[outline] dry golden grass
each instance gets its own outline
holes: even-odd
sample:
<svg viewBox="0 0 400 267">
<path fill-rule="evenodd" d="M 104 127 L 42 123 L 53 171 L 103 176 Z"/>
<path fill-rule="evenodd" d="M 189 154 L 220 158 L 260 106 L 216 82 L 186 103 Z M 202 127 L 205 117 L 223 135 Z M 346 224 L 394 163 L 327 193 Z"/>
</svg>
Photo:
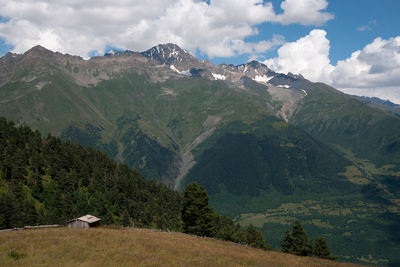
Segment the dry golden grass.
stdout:
<svg viewBox="0 0 400 267">
<path fill-rule="evenodd" d="M 178 233 L 156 232 L 143 229 L 107 229 L 103 228 L 79 229 L 58 228 L 54 229 L 27 230 L 12 232 L 0 233 L 0 266 L 7 266 L 359 266 L 354 264 L 341 263 L 306 257 L 299 257 L 288 254 L 251 248 L 232 243 Z M 17 260 L 9 256 L 11 251 L 27 255 Z"/>
</svg>

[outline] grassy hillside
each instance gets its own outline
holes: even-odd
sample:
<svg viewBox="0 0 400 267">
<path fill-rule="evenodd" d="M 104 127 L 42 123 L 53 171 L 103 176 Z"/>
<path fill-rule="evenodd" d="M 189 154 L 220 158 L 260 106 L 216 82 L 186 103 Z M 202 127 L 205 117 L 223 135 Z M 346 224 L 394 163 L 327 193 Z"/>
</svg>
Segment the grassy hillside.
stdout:
<svg viewBox="0 0 400 267">
<path fill-rule="evenodd" d="M 108 229 L 96 228 L 83 230 L 79 229 L 58 228 L 54 229 L 28 230 L 0 234 L 0 261 L 2 265 L 11 266 L 116 266 L 247 266 L 359 266 L 355 264 L 341 263 L 314 258 L 303 257 L 251 248 L 232 243 L 178 233 L 158 232 L 141 229 Z M 18 260 L 18 255 L 22 256 Z M 14 257 L 10 256 L 13 252 Z"/>
<path fill-rule="evenodd" d="M 389 169 L 396 171 L 400 170 L 400 166 L 398 163 L 400 159 L 400 119 L 394 116 L 391 116 L 384 112 L 370 107 L 360 101 L 346 95 L 324 84 L 313 84 L 309 94 L 302 100 L 303 102 L 297 110 L 290 122 L 294 124 L 308 132 L 312 135 L 329 144 L 335 145 L 343 149 L 350 150 L 356 157 L 369 160 L 379 168 L 390 165 Z"/>
</svg>

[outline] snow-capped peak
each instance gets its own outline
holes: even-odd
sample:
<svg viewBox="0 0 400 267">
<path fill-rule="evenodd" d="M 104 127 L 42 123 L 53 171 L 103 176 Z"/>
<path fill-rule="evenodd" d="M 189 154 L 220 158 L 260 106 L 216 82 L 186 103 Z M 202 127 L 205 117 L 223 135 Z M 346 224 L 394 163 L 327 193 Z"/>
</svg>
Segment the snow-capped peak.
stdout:
<svg viewBox="0 0 400 267">
<path fill-rule="evenodd" d="M 143 55 L 154 60 L 161 62 L 162 64 L 171 65 L 173 64 L 175 67 L 180 66 L 181 68 L 181 63 L 185 65 L 184 68 L 188 67 L 194 63 L 194 61 L 199 61 L 194 57 L 187 51 L 182 49 L 176 44 L 169 43 L 167 44 L 160 44 L 146 51 L 141 53 Z"/>
<path fill-rule="evenodd" d="M 177 45 L 175 44 L 170 43 L 166 44 L 160 44 L 142 53 L 143 54 L 153 59 L 161 59 L 165 60 L 173 58 L 178 58 L 180 54 L 181 55 L 188 54 L 188 52 L 182 49 Z"/>
</svg>

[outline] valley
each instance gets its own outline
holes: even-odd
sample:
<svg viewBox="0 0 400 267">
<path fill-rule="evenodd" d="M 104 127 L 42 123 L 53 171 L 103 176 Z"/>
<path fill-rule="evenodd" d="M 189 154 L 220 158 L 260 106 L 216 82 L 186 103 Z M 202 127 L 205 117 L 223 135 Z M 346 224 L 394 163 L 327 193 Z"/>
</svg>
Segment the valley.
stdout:
<svg viewBox="0 0 400 267">
<path fill-rule="evenodd" d="M 314 236 L 324 236 L 339 259 L 366 264 L 400 263 L 399 215 L 400 211 L 400 118 L 367 104 L 322 83 L 312 83 L 299 75 L 275 73 L 265 65 L 255 61 L 240 65 L 215 65 L 208 61 L 200 60 L 173 44 L 163 44 L 143 52 L 123 51 L 86 60 L 79 57 L 55 53 L 42 47 L 35 47 L 21 55 L 10 53 L 0 59 L 0 114 L 18 125 L 27 125 L 42 132 L 103 151 L 118 161 L 138 170 L 146 179 L 162 182 L 172 188 L 182 190 L 189 183 L 196 182 L 205 187 L 210 196 L 210 204 L 219 213 L 228 215 L 244 225 L 253 224 L 264 233 L 267 243 L 278 249 L 283 233 L 297 219 L 302 221 L 306 230 Z"/>
</svg>

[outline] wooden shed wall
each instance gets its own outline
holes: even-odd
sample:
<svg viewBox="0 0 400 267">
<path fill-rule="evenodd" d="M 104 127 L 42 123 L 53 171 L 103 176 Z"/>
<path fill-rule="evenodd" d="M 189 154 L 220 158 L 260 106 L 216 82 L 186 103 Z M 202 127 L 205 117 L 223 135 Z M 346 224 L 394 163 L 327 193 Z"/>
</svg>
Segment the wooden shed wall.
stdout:
<svg viewBox="0 0 400 267">
<path fill-rule="evenodd" d="M 90 228 L 89 223 L 82 221 L 78 220 L 74 220 L 74 221 L 68 223 L 68 227 L 73 228 Z"/>
</svg>

